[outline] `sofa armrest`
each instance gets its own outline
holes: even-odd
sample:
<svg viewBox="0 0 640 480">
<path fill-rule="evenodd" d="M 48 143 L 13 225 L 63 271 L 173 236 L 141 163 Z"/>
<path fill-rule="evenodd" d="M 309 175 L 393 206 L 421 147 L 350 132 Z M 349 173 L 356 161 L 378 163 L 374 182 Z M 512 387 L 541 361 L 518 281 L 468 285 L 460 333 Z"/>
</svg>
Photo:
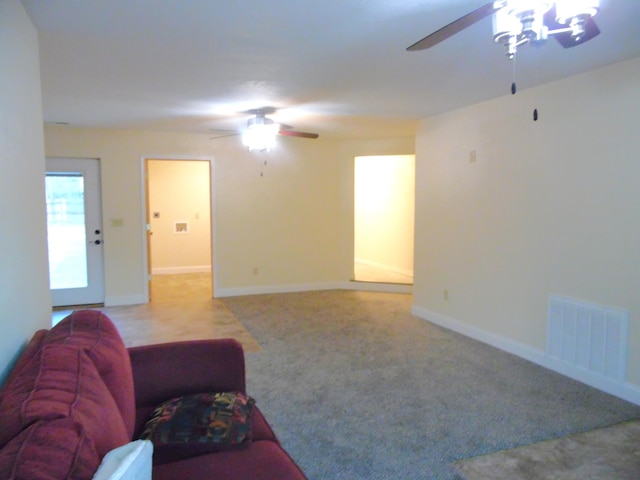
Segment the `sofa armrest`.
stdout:
<svg viewBox="0 0 640 480">
<path fill-rule="evenodd" d="M 213 340 L 184 341 L 128 348 L 133 375 L 137 411 L 136 430 L 137 432 L 155 406 L 164 401 L 177 396 L 205 392 L 236 391 L 246 393 L 244 352 L 241 344 L 233 339 L 217 339 Z"/>
</svg>

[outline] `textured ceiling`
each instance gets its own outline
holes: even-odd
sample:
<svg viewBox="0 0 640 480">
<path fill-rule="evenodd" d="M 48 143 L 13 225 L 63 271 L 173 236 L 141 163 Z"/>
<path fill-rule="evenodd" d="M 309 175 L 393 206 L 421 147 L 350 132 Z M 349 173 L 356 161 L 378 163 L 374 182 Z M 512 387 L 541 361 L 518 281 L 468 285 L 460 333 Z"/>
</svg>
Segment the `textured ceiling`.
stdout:
<svg viewBox="0 0 640 480">
<path fill-rule="evenodd" d="M 248 117 L 238 112 L 267 105 L 281 109 L 272 118 L 301 130 L 332 137 L 354 138 L 411 135 L 417 119 L 509 93 L 514 67 L 493 39 L 490 17 L 430 50 L 408 53 L 405 48 L 435 30 L 485 3 L 481 0 L 269 0 L 22 0 L 39 33 L 45 121 L 64 122 L 77 126 L 122 127 L 201 132 L 241 128 Z M 516 75 L 520 89 L 543 83 L 640 55 L 640 0 L 601 0 L 601 11 L 596 18 L 602 34 L 583 45 L 564 50 L 553 39 L 540 48 L 522 47 L 517 58 Z"/>
</svg>

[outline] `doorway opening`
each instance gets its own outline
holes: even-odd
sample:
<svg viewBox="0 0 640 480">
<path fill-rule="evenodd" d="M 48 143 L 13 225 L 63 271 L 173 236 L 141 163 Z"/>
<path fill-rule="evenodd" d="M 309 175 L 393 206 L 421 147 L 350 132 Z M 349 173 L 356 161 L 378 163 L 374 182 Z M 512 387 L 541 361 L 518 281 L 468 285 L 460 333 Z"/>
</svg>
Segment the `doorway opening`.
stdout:
<svg viewBox="0 0 640 480">
<path fill-rule="evenodd" d="M 415 155 L 395 155 L 393 156 L 359 156 L 354 159 L 354 281 L 413 285 L 414 244 L 415 178 Z"/>
<path fill-rule="evenodd" d="M 194 298 L 213 298 L 214 285 L 213 280 L 214 265 L 212 233 L 212 159 L 176 158 L 146 158 L 145 163 L 146 193 L 147 252 L 149 300 L 160 301 L 169 301 L 176 295 L 188 295 Z"/>
</svg>

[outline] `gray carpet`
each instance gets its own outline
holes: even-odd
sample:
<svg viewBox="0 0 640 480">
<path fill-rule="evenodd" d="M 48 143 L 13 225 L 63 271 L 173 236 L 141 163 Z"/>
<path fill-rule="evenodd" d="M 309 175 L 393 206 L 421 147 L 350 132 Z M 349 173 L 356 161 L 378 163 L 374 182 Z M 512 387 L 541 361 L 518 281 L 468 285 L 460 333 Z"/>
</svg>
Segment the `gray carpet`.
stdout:
<svg viewBox="0 0 640 480">
<path fill-rule="evenodd" d="M 459 478 L 451 462 L 605 426 L 640 417 L 640 408 L 503 352 L 411 316 L 411 295 L 348 291 L 327 291 L 228 298 L 223 301 L 262 346 L 262 352 L 247 354 L 248 389 L 266 415 L 287 450 L 311 479 L 426 479 L 453 480 Z"/>
</svg>

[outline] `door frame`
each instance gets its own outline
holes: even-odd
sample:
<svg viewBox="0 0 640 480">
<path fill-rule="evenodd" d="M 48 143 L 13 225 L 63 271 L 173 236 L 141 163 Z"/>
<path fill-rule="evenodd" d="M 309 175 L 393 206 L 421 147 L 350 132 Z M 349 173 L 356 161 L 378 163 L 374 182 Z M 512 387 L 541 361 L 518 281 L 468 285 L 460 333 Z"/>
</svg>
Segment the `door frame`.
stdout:
<svg viewBox="0 0 640 480">
<path fill-rule="evenodd" d="M 215 157 L 211 156 L 185 155 L 142 155 L 140 159 L 141 187 L 141 225 L 143 230 L 142 241 L 142 255 L 144 266 L 144 294 L 147 304 L 150 299 L 150 262 L 149 235 L 150 221 L 148 209 L 148 183 L 147 160 L 188 161 L 209 161 L 210 183 L 210 224 L 211 228 L 210 235 L 211 261 L 212 297 L 216 299 L 218 290 L 217 273 L 217 240 L 216 235 L 215 184 Z"/>
<path fill-rule="evenodd" d="M 87 158 L 71 157 L 49 156 L 45 160 L 45 176 L 50 172 L 62 171 L 79 172 L 87 179 L 89 170 L 95 177 L 93 186 L 97 193 L 94 197 L 86 194 L 88 184 L 85 179 L 85 191 L 84 196 L 85 212 L 93 211 L 96 217 L 94 218 L 96 225 L 89 227 L 85 219 L 85 225 L 87 245 L 94 242 L 90 241 L 89 230 L 98 229 L 100 233 L 95 243 L 101 245 L 92 247 L 100 249 L 90 255 L 87 249 L 87 280 L 93 289 L 90 293 L 89 289 L 67 289 L 56 296 L 60 301 L 54 301 L 55 296 L 52 290 L 52 304 L 54 308 L 67 306 L 84 305 L 104 305 L 106 292 L 105 279 L 104 238 L 102 184 L 102 165 L 99 158 L 85 157 Z M 72 166 L 61 169 L 49 169 L 50 162 L 70 162 Z"/>
</svg>

